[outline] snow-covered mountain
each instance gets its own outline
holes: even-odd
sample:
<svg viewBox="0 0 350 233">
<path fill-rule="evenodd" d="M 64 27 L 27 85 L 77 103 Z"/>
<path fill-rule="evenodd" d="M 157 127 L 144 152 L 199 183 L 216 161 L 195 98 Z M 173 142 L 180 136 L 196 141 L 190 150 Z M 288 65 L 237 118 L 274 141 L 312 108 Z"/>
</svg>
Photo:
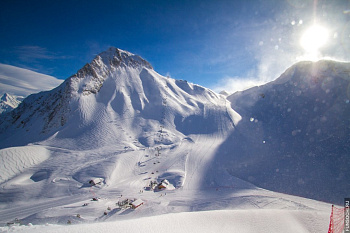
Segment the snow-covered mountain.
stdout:
<svg viewBox="0 0 350 233">
<path fill-rule="evenodd" d="M 191 184 L 191 187 L 197 187 L 203 178 L 197 167 L 204 165 L 199 163 L 192 168 L 185 168 L 190 148 L 203 141 L 209 144 L 201 147 L 195 153 L 202 153 L 200 157 L 194 156 L 192 163 L 211 159 L 210 156 L 203 158 L 208 152 L 213 153 L 217 145 L 224 139 L 240 120 L 240 116 L 232 110 L 226 98 L 206 88 L 190 83 L 161 76 L 155 72 L 149 63 L 140 57 L 119 49 L 111 48 L 95 57 L 96 58 L 59 86 L 51 91 L 30 95 L 13 111 L 5 114 L 0 120 L 0 148 L 24 146 L 28 144 L 39 146 L 34 148 L 45 152 L 42 158 L 47 158 L 47 153 L 41 147 L 48 149 L 57 156 L 52 156 L 41 165 L 33 171 L 34 177 L 39 172 L 41 178 L 33 180 L 46 180 L 48 184 L 37 182 L 38 189 L 26 190 L 28 194 L 32 192 L 39 193 L 44 196 L 59 196 L 70 190 L 72 185 L 83 185 L 90 177 L 102 177 L 107 185 L 120 185 L 118 177 L 129 180 L 135 176 L 133 169 L 119 167 L 121 162 L 140 165 L 140 153 L 160 154 L 164 153 L 172 155 L 168 158 L 169 167 L 160 166 L 157 171 L 157 177 L 167 177 L 177 187 Z M 18 154 L 19 160 L 26 161 L 28 156 L 25 146 L 24 149 L 2 150 L 5 173 L 1 180 L 5 182 L 21 174 L 23 169 L 21 164 L 26 164 L 25 168 L 37 166 L 37 162 L 29 163 L 15 163 L 20 167 L 12 168 L 12 164 L 6 164 L 6 159 L 12 154 Z M 62 176 L 72 180 L 58 192 L 50 182 Z M 118 154 L 130 152 L 140 151 L 126 162 L 127 155 L 118 159 Z M 184 183 L 186 171 L 194 173 L 198 170 L 198 174 L 190 176 L 193 182 Z M 132 181 L 139 189 L 145 185 L 144 177 Z M 138 168 L 144 176 L 149 176 L 149 168 Z M 72 151 L 62 158 L 61 153 L 66 150 Z M 10 198 L 17 198 L 12 189 Z M 77 189 L 72 192 L 81 192 Z"/>
<path fill-rule="evenodd" d="M 302 62 L 295 65 L 290 68 L 276 80 L 263 86 L 255 87 L 245 91 L 236 93 L 228 97 L 234 109 L 241 115 L 242 119 L 225 143 L 220 146 L 217 161 L 231 161 L 225 167 L 232 175 L 248 181 L 262 187 L 272 190 L 329 202 L 342 203 L 343 198 L 349 194 L 350 188 L 349 180 L 350 176 L 350 88 L 350 64 L 331 61 L 320 61 L 315 63 L 311 62 Z"/>
<path fill-rule="evenodd" d="M 194 133 L 212 133 L 230 130 L 240 118 L 229 106 L 226 100 L 209 89 L 183 81 L 166 78 L 156 73 L 148 62 L 131 53 L 114 48 L 108 50 L 98 55 L 91 63 L 86 65 L 54 90 L 31 95 L 14 111 L 6 115 L 0 123 L 0 147 L 23 145 L 46 139 L 45 144 L 77 149 L 89 149 L 113 144 L 125 147 L 147 147 L 161 143 L 157 137 L 158 131 L 164 131 L 162 138 L 162 143 L 171 144 L 180 140 L 186 135 Z"/>
<path fill-rule="evenodd" d="M 21 96 L 11 95 L 7 93 L 5 93 L 0 99 L 0 114 L 13 110 L 15 108 L 23 101 L 24 97 Z"/>
<path fill-rule="evenodd" d="M 25 223 L 71 223 L 128 219 L 170 213 L 229 209 L 237 211 L 228 213 L 233 216 L 246 215 L 243 219 L 247 224 L 234 226 L 237 232 L 249 232 L 251 218 L 261 222 L 260 216 L 276 231 L 262 224 L 266 232 L 280 232 L 286 222 L 295 227 L 289 232 L 301 232 L 320 231 L 328 227 L 330 204 L 288 195 L 293 194 L 340 204 L 350 188 L 346 182 L 350 176 L 347 167 L 349 163 L 347 143 L 349 132 L 349 64 L 326 61 L 315 63 L 299 63 L 292 67 L 274 82 L 226 97 L 198 85 L 162 76 L 155 72 L 149 63 L 137 55 L 115 48 L 109 48 L 55 89 L 28 96 L 16 109 L 0 117 L 0 207 L 0 219 L 5 222 L 18 217 Z M 116 204 L 125 198 L 144 200 L 144 205 L 135 211 L 118 208 Z M 161 182 L 165 178 L 170 184 L 166 189 L 153 191 L 149 188 L 150 182 Z M 98 180 L 101 184 L 92 187 L 89 180 Z M 271 222 L 271 216 L 279 216 L 280 222 Z M 91 202 L 91 197 L 99 197 L 101 201 Z M 278 193 L 262 189 L 257 186 L 285 193 Z M 11 212 L 4 211 L 11 206 Z M 255 214 L 258 209 L 261 215 Z"/>
</svg>

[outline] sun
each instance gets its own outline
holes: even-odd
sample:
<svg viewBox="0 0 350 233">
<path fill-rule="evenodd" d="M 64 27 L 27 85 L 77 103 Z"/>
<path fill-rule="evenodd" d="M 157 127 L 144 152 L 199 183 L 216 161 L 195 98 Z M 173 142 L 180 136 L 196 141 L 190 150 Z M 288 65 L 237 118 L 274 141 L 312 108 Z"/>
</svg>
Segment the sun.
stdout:
<svg viewBox="0 0 350 233">
<path fill-rule="evenodd" d="M 327 44 L 329 34 L 328 30 L 324 27 L 319 25 L 313 25 L 313 26 L 307 29 L 303 34 L 300 40 L 301 45 L 309 56 L 315 56 L 319 53 L 319 49 Z"/>
</svg>

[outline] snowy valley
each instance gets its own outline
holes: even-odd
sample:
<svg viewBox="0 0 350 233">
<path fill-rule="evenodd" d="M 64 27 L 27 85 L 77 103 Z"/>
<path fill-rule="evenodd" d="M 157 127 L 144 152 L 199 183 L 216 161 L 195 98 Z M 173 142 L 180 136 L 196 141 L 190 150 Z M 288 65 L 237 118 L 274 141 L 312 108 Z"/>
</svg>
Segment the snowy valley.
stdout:
<svg viewBox="0 0 350 233">
<path fill-rule="evenodd" d="M 209 89 L 183 80 L 177 80 L 158 74 L 147 61 L 134 54 L 113 47 L 96 56 L 94 60 L 53 90 L 30 95 L 15 109 L 0 115 L 0 231 L 51 232 L 113 232 L 117 229 L 124 232 L 327 232 L 332 204 L 342 205 L 343 199 L 350 192 L 350 145 L 350 64 L 331 61 L 304 62 L 294 65 L 273 82 L 228 96 L 215 93 Z M 119 205 L 126 200 L 143 200 L 138 207 Z M 157 182 L 158 187 L 151 187 L 151 182 Z M 17 218 L 21 224 L 13 222 Z"/>
</svg>

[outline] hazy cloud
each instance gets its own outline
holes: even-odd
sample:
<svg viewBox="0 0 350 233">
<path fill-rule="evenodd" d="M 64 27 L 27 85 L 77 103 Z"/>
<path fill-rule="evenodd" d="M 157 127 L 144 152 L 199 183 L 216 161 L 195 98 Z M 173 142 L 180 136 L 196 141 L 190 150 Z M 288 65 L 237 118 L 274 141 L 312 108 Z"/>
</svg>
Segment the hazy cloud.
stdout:
<svg viewBox="0 0 350 233">
<path fill-rule="evenodd" d="M 248 89 L 252 87 L 261 85 L 266 83 L 262 81 L 254 78 L 231 77 L 225 77 L 218 81 L 219 82 L 212 87 L 210 88 L 214 90 L 214 91 L 218 93 L 225 90 L 231 94 L 237 91 L 242 91 Z"/>
<path fill-rule="evenodd" d="M 0 93 L 1 97 L 4 93 L 14 94 L 20 96 L 27 96 L 33 93 L 36 93 L 42 91 L 49 90 L 54 88 L 61 84 L 65 80 L 60 80 L 52 76 L 46 75 L 29 70 L 13 66 L 0 63 Z"/>
<path fill-rule="evenodd" d="M 29 61 L 34 62 L 41 59 L 48 60 L 64 59 L 68 58 L 67 56 L 63 56 L 52 52 L 48 50 L 45 48 L 38 46 L 19 46 L 15 47 L 14 51 L 18 56 L 20 60 L 27 62 Z"/>
</svg>

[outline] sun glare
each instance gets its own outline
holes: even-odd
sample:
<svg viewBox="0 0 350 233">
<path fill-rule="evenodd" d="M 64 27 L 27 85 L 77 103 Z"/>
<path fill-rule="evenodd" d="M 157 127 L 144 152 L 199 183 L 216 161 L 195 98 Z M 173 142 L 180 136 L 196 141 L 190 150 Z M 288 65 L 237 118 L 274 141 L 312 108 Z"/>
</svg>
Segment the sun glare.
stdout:
<svg viewBox="0 0 350 233">
<path fill-rule="evenodd" d="M 327 29 L 319 25 L 313 25 L 313 26 L 307 29 L 303 34 L 300 41 L 301 46 L 304 48 L 308 56 L 312 56 L 313 57 L 319 54 L 319 49 L 325 45 L 327 44 L 329 34 Z"/>
</svg>

